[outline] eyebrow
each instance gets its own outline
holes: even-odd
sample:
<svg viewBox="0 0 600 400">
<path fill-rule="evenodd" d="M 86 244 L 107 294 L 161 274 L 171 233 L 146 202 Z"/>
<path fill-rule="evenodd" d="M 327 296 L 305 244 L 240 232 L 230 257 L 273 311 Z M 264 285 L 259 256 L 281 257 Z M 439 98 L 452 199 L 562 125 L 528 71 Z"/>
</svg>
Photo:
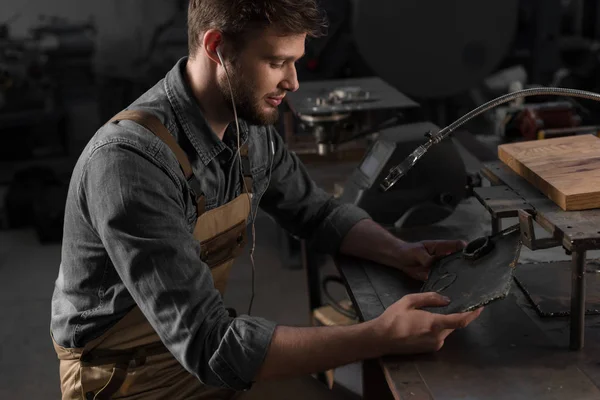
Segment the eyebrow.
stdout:
<svg viewBox="0 0 600 400">
<path fill-rule="evenodd" d="M 296 57 L 292 56 L 276 55 L 275 56 L 271 56 L 267 58 L 270 60 L 277 61 L 295 61 L 296 59 Z M 298 58 L 299 59 L 305 56 L 305 52 Z"/>
</svg>

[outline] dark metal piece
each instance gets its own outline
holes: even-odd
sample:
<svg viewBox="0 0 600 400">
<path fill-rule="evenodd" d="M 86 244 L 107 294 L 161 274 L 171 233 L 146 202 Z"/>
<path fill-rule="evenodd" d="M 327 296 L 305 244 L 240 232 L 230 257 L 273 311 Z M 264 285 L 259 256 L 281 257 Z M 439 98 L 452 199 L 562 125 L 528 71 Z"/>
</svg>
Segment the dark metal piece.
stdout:
<svg viewBox="0 0 600 400">
<path fill-rule="evenodd" d="M 497 234 L 501 231 L 502 225 L 502 220 L 498 217 L 492 217 L 491 226 L 491 231 L 492 235 L 496 235 Z"/>
<path fill-rule="evenodd" d="M 481 237 L 470 242 L 463 250 L 462 254 L 464 259 L 471 260 L 476 260 L 482 257 L 490 252 L 494 248 L 494 244 L 489 237 Z"/>
<path fill-rule="evenodd" d="M 571 313 L 571 289 L 572 261 L 555 261 L 552 262 L 519 264 L 514 273 L 516 282 L 539 316 L 544 318 L 561 317 L 569 317 Z M 586 268 L 586 300 L 585 315 L 600 315 L 600 275 L 597 271 L 597 267 L 593 267 L 592 263 L 588 262 Z"/>
<path fill-rule="evenodd" d="M 388 272 L 392 271 L 392 268 L 380 266 L 371 262 L 352 257 L 345 256 L 341 256 L 336 259 L 336 263 L 341 274 L 346 284 L 348 293 L 355 307 L 361 321 L 367 321 L 375 319 L 385 311 L 385 307 L 367 274 L 367 271 L 376 270 L 375 272 L 383 272 L 384 268 Z M 396 295 L 400 297 L 410 292 L 401 292 Z M 401 274 L 400 270 L 394 270 L 398 278 Z M 388 277 L 388 282 L 392 284 L 399 280 L 394 280 L 390 281 Z"/>
<path fill-rule="evenodd" d="M 507 186 L 505 185 L 498 185 L 496 186 L 474 188 L 473 191 L 474 195 L 479 201 L 488 211 L 491 215 L 493 219 L 497 219 L 517 217 L 519 209 L 533 209 L 526 201 Z"/>
<path fill-rule="evenodd" d="M 524 214 L 522 221 L 526 231 L 534 232 L 531 225 L 534 220 L 553 235 L 552 241 L 544 244 L 548 246 L 553 246 L 560 242 L 567 252 L 572 252 L 572 278 L 570 332 L 570 348 L 577 351 L 583 347 L 584 339 L 585 295 L 585 255 L 587 250 L 600 249 L 600 210 L 596 209 L 590 210 L 565 212 L 549 198 L 511 170 L 501 162 L 493 162 L 484 165 L 482 173 L 497 184 L 507 185 L 530 205 L 535 213 L 531 214 L 531 220 Z"/>
<path fill-rule="evenodd" d="M 535 213 L 534 219 L 546 230 L 553 233 L 554 238 L 561 241 L 566 250 L 573 251 L 582 251 L 600 249 L 600 209 L 595 209 L 580 211 L 564 211 L 550 199 L 522 178 L 516 174 L 501 162 L 485 163 L 482 173 L 497 183 L 506 185 L 517 194 L 524 199 Z"/>
<path fill-rule="evenodd" d="M 533 225 L 533 220 L 534 218 L 530 212 L 525 210 L 519 210 L 518 212 L 521 234 L 521 240 L 530 250 L 546 249 L 560 246 L 561 242 L 553 238 L 542 238 L 540 239 L 536 238 L 535 231 Z"/>
<path fill-rule="evenodd" d="M 514 226 L 493 236 L 476 239 L 467 245 L 466 252 L 460 251 L 442 259 L 433 266 L 428 279 L 423 286 L 421 292 L 436 292 L 448 297 L 453 301 L 445 307 L 424 308 L 429 311 L 444 314 L 471 311 L 506 297 L 511 287 L 513 279 L 513 263 L 520 248 L 520 236 L 518 226 Z"/>
<path fill-rule="evenodd" d="M 584 344 L 585 318 L 585 267 L 586 251 L 573 252 L 572 257 L 572 282 L 571 305 L 570 336 L 570 348 L 573 350 L 579 350 L 583 348 Z"/>
</svg>

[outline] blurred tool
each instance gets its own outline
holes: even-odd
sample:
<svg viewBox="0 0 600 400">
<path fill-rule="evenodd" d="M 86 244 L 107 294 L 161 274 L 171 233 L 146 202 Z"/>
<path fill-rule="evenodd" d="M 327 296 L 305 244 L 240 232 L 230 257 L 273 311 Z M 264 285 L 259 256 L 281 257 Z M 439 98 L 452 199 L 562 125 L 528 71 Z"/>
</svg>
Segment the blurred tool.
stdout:
<svg viewBox="0 0 600 400">
<path fill-rule="evenodd" d="M 299 121 L 298 134 L 307 133 L 313 135 L 319 155 L 324 156 L 336 151 L 340 146 L 358 139 L 362 139 L 387 127 L 414 120 L 419 117 L 420 108 L 418 104 L 378 78 L 359 78 L 357 79 L 314 81 L 303 84 L 298 91 L 287 95 L 287 103 L 293 113 Z"/>
<path fill-rule="evenodd" d="M 409 171 L 427 152 L 432 146 L 441 142 L 454 131 L 473 118 L 501 104 L 507 103 L 517 98 L 531 96 L 546 96 L 550 95 L 569 96 L 583 98 L 598 101 L 600 101 L 600 95 L 595 93 L 573 89 L 561 88 L 533 88 L 518 91 L 502 96 L 480 106 L 463 116 L 453 123 L 434 134 L 430 132 L 424 133 L 428 139 L 425 143 L 419 146 L 402 162 L 391 169 L 381 185 L 382 191 L 387 191 L 393 187 L 403 176 L 407 175 Z"/>
</svg>

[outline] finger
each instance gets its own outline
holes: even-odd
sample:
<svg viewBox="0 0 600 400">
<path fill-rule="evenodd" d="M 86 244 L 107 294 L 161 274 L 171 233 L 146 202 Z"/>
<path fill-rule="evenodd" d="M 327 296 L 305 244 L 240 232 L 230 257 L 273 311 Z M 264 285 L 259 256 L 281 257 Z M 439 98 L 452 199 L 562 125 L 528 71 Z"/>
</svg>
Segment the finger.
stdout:
<svg viewBox="0 0 600 400">
<path fill-rule="evenodd" d="M 479 316 L 483 310 L 482 308 L 471 312 L 461 313 L 446 315 L 436 315 L 434 322 L 437 328 L 441 330 L 448 329 L 459 329 L 464 328 L 470 324 L 474 320 L 479 317 Z"/>
<path fill-rule="evenodd" d="M 419 267 L 414 268 L 406 269 L 402 272 L 404 272 L 411 277 L 417 280 L 424 281 L 428 280 L 429 272 L 429 268 Z"/>
<path fill-rule="evenodd" d="M 423 241 L 422 243 L 430 255 L 437 256 L 441 256 L 448 255 L 455 252 L 462 250 L 466 245 L 465 241 L 459 240 L 436 240 L 432 241 Z"/>
<path fill-rule="evenodd" d="M 415 272 L 414 276 L 416 280 L 425 281 L 427 280 L 429 275 L 429 271 L 427 270 L 420 270 L 422 271 Z"/>
<path fill-rule="evenodd" d="M 415 309 L 425 307 L 439 307 L 448 305 L 450 303 L 450 299 L 437 293 L 433 292 L 428 292 L 426 293 L 411 294 L 404 297 L 401 301 L 405 301 L 408 308 L 413 308 Z"/>
<path fill-rule="evenodd" d="M 453 329 L 445 329 L 440 332 L 440 339 L 443 341 L 445 341 L 448 336 L 453 332 L 456 331 Z"/>
<path fill-rule="evenodd" d="M 423 243 L 419 243 L 418 246 L 412 248 L 413 256 L 416 260 L 420 266 L 424 267 L 429 268 L 435 259 Z"/>
</svg>

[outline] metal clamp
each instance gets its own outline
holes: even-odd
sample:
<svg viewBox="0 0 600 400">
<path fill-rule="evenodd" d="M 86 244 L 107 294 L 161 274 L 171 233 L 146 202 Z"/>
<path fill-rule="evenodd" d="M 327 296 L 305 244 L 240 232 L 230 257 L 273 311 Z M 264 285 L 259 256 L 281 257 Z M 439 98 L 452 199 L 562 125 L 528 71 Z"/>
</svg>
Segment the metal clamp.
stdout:
<svg viewBox="0 0 600 400">
<path fill-rule="evenodd" d="M 544 238 L 538 239 L 535 235 L 535 231 L 533 225 L 534 216 L 529 211 L 520 209 L 518 213 L 521 235 L 521 240 L 523 244 L 532 250 L 546 249 L 561 246 L 561 241 L 554 238 Z"/>
</svg>

